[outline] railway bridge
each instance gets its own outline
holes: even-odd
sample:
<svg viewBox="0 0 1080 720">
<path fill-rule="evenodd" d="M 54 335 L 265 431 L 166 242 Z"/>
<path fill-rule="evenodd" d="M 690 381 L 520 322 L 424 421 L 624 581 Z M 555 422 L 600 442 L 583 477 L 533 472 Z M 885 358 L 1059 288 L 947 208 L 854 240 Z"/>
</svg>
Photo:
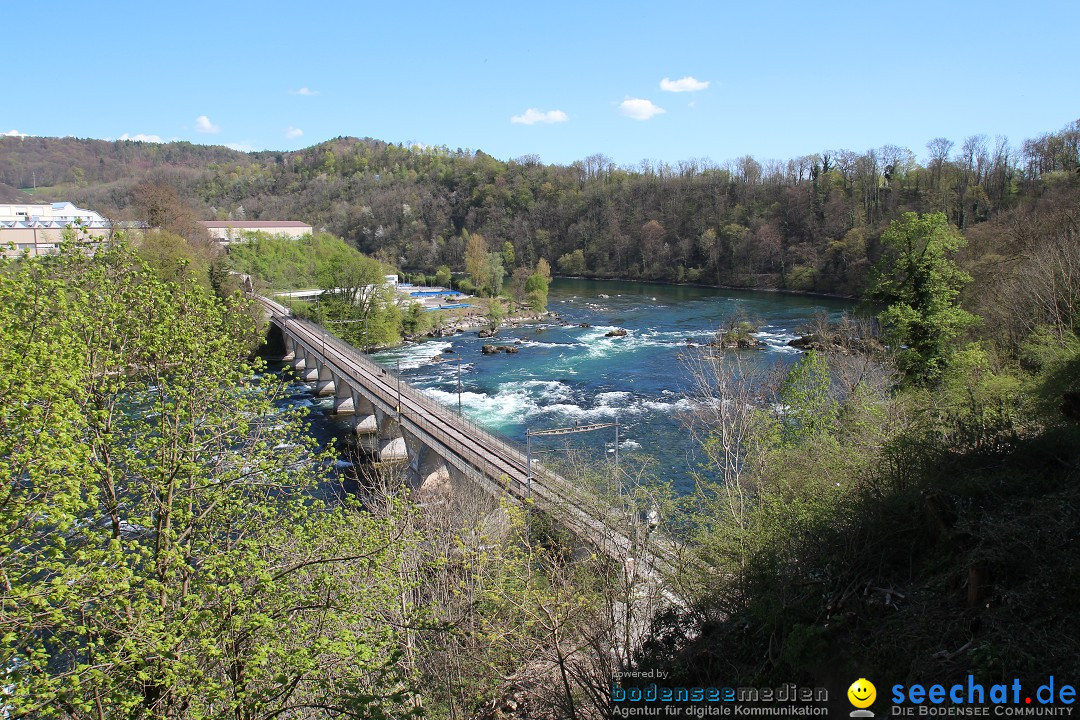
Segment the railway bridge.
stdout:
<svg viewBox="0 0 1080 720">
<path fill-rule="evenodd" d="M 660 539 L 655 532 L 628 520 L 616 508 L 606 507 L 557 474 L 529 460 L 521 449 L 481 428 L 426 395 L 317 324 L 294 317 L 287 308 L 267 298 L 255 296 L 265 310 L 271 324 L 279 329 L 286 345 L 284 358 L 304 381 L 315 383 L 316 394 L 334 397 L 334 412 L 355 415 L 355 429 L 381 462 L 406 463 L 412 485 L 422 492 L 437 492 L 463 481 L 470 481 L 498 498 L 507 495 L 520 501 L 528 499 L 598 550 L 643 574 L 667 573 L 673 571 L 674 546 Z"/>
</svg>

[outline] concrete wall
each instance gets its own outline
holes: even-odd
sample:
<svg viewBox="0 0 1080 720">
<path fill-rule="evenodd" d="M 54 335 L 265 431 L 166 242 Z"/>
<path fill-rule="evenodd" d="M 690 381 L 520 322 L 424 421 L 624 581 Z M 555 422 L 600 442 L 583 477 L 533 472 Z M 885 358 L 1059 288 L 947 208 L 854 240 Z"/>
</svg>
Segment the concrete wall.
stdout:
<svg viewBox="0 0 1080 720">
<path fill-rule="evenodd" d="M 211 237 L 223 244 L 243 241 L 245 233 L 258 232 L 265 233 L 269 235 L 279 235 L 291 238 L 296 238 L 312 234 L 312 228 L 308 226 L 299 227 L 285 226 L 272 226 L 247 229 L 243 228 L 208 227 L 207 230 Z"/>
<path fill-rule="evenodd" d="M 63 236 L 63 230 L 57 229 L 0 228 L 0 253 L 5 257 L 21 256 L 24 252 L 32 256 L 56 253 Z M 13 248 L 8 244 L 15 244 Z"/>
</svg>

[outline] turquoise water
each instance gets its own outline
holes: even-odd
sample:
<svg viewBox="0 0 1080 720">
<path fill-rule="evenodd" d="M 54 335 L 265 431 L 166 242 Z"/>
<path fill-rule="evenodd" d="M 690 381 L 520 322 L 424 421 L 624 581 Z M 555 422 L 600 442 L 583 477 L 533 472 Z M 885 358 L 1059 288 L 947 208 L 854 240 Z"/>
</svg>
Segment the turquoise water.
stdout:
<svg viewBox="0 0 1080 720">
<path fill-rule="evenodd" d="M 495 339 L 479 339 L 475 331 L 444 339 L 431 340 L 379 353 L 374 358 L 392 369 L 400 365 L 403 377 L 454 409 L 458 403 L 458 361 L 461 369 L 461 407 L 467 416 L 492 431 L 524 443 L 527 431 L 618 421 L 620 454 L 628 461 L 635 454 L 655 460 L 655 473 L 685 493 L 692 485 L 691 474 L 699 463 L 695 445 L 679 419 L 680 411 L 688 408 L 692 381 L 680 358 L 688 352 L 687 340 L 699 344 L 709 341 L 728 316 L 739 315 L 757 324 L 766 349 L 742 351 L 756 363 L 793 362 L 800 353 L 786 345 L 817 311 L 835 316 L 852 306 L 848 302 L 823 298 L 627 282 L 556 279 L 551 286 L 548 307 L 561 317 L 541 324 L 500 331 Z M 532 441 L 538 453 L 566 453 L 571 447 L 592 458 L 611 457 L 614 444 L 614 428 Z M 483 344 L 515 345 L 520 351 L 513 354 L 482 355 Z M 628 330 L 626 337 L 604 337 L 616 327 Z M 435 355 L 442 355 L 447 362 L 431 362 Z"/>
</svg>

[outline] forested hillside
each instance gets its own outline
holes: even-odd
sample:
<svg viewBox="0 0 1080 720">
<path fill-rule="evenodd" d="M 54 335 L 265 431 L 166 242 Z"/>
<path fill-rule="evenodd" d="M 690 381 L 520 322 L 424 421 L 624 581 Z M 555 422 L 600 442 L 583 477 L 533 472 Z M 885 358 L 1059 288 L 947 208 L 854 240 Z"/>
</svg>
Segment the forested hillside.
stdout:
<svg viewBox="0 0 1080 720">
<path fill-rule="evenodd" d="M 121 218 L 141 214 L 133 188 L 148 181 L 170 185 L 205 218 L 299 219 L 341 236 L 361 250 L 406 269 L 432 271 L 442 263 L 463 270 L 464 232 L 480 233 L 498 245 L 509 240 L 522 267 L 546 257 L 561 273 L 779 288 L 855 294 L 865 286 L 870 268 L 879 257 L 881 231 L 904 211 L 942 212 L 965 234 L 982 224 L 982 239 L 996 248 L 1011 245 L 1015 228 L 1026 226 L 1049 194 L 1072 197 L 1076 190 L 1080 125 L 1078 120 L 1060 131 L 1013 144 L 1003 138 L 931 139 L 922 165 L 913 150 L 890 145 L 866 151 L 824 151 L 784 161 L 763 162 L 747 156 L 720 165 L 696 159 L 672 165 L 645 161 L 632 168 L 621 168 L 601 154 L 567 166 L 546 165 L 528 156 L 504 162 L 478 151 L 402 146 L 369 139 L 340 138 L 296 152 L 240 153 L 223 147 L 49 138 L 0 138 L 0 182 L 31 190 L 43 199 L 69 199 Z"/>
</svg>

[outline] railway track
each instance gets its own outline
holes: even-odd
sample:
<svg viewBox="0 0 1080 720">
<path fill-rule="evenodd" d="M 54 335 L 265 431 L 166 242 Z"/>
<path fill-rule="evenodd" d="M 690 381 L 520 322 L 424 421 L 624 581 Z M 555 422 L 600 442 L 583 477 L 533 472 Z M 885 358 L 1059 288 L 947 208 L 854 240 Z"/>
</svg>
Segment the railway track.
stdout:
<svg viewBox="0 0 1080 720">
<path fill-rule="evenodd" d="M 626 564 L 632 557 L 634 572 L 654 576 L 675 572 L 675 545 L 622 516 L 616 508 L 605 507 L 557 474 L 534 462 L 531 484 L 525 454 L 521 449 L 477 426 L 447 407 L 427 396 L 392 372 L 367 358 L 360 351 L 330 334 L 319 325 L 293 317 L 288 309 L 269 299 L 256 296 L 274 323 L 311 353 L 362 388 L 386 411 L 396 414 L 402 428 L 456 456 L 479 475 L 522 501 L 532 498 L 536 504 L 605 554 Z M 622 529 L 628 527 L 642 533 L 647 541 L 635 540 Z"/>
</svg>

